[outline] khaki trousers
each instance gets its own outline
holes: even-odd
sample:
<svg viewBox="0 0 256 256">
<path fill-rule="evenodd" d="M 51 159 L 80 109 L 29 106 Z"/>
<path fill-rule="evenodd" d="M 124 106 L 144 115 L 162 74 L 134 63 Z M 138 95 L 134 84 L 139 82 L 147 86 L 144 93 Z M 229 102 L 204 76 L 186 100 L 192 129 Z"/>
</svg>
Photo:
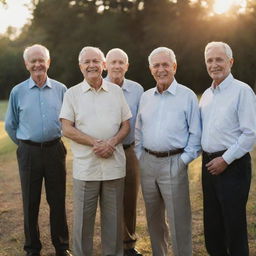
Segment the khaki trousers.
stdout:
<svg viewBox="0 0 256 256">
<path fill-rule="evenodd" d="M 136 227 L 136 220 L 137 200 L 139 188 L 139 166 L 137 158 L 134 151 L 134 146 L 125 149 L 126 161 L 126 173 L 124 189 L 124 249 L 129 249 L 134 248 L 137 238 L 135 233 Z"/>
<path fill-rule="evenodd" d="M 158 158 L 145 152 L 144 152 L 141 157 L 140 161 L 142 190 L 146 208 L 146 213 L 148 229 L 150 236 L 153 256 L 166 256 L 168 249 L 168 230 L 170 233 L 173 252 L 173 256 L 192 256 L 191 221 L 191 211 L 189 193 L 189 185 L 188 180 L 187 167 L 180 158 L 180 154 L 168 157 Z M 166 212 L 169 226 L 169 229 L 166 222 Z"/>
<path fill-rule="evenodd" d="M 93 239 L 95 218 L 98 200 L 100 205 L 101 213 L 100 212 L 101 220 L 101 233 L 102 255 L 107 256 L 113 255 L 118 256 L 123 256 L 123 246 L 122 235 L 123 231 L 122 227 L 123 205 L 123 192 L 124 178 L 120 179 L 104 181 L 83 181 L 74 179 L 73 183 L 74 193 L 74 211 L 73 242 L 74 256 L 93 256 Z"/>
</svg>

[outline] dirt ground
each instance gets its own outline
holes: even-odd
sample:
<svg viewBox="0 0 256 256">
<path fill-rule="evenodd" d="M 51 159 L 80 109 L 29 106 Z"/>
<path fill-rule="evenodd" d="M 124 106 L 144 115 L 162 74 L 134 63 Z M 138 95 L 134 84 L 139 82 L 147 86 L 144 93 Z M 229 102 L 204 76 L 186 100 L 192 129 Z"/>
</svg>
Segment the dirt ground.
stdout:
<svg viewBox="0 0 256 256">
<path fill-rule="evenodd" d="M 15 153 L 15 148 L 12 144 L 10 147 L 8 142 L 7 152 L 1 148 L 1 143 L 6 141 L 5 135 L 0 133 L 0 256 L 20 256 L 24 255 L 23 246 L 24 237 L 23 232 L 23 220 L 21 192 Z M 204 247 L 204 243 L 202 221 L 202 199 L 200 169 L 200 159 L 198 159 L 190 165 L 190 191 L 192 207 L 193 229 L 193 256 L 206 256 L 207 254 Z M 54 249 L 51 244 L 49 230 L 49 210 L 45 198 L 45 194 L 43 190 L 39 221 L 41 238 L 43 246 L 42 252 L 42 256 L 54 256 Z M 144 204 L 140 193 L 138 202 L 137 221 L 137 229 L 138 237 L 137 248 L 146 256 L 152 255 L 146 225 Z M 250 244 L 250 256 L 256 256 L 256 188 L 255 169 L 254 172 L 251 191 L 248 206 L 248 225 Z M 70 239 L 72 245 L 72 174 L 71 167 L 72 155 L 68 151 L 67 164 L 68 168 L 67 181 L 67 195 L 66 199 L 68 220 L 70 231 Z M 94 256 L 100 255 L 100 235 L 99 218 L 97 215 L 97 220 L 95 228 L 95 240 L 94 245 L 95 251 Z M 170 251 L 168 255 L 172 256 L 170 244 Z"/>
</svg>

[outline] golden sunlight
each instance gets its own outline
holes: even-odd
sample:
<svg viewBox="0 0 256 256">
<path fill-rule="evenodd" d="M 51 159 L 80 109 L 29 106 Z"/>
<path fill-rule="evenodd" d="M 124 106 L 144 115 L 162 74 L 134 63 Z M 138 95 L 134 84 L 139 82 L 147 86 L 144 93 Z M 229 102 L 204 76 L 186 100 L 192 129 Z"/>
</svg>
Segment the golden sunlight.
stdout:
<svg viewBox="0 0 256 256">
<path fill-rule="evenodd" d="M 244 9 L 246 6 L 246 0 L 215 0 L 215 2 L 213 6 L 213 9 L 214 13 L 219 14 L 223 14 L 229 11 L 232 7 L 236 6 L 239 7 L 240 10 Z"/>
</svg>

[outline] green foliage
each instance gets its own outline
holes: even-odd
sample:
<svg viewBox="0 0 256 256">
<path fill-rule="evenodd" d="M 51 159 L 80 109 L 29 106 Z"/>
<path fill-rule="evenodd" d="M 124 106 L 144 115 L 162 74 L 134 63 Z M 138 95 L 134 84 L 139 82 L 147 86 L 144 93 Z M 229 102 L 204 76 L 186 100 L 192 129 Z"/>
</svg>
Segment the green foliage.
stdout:
<svg viewBox="0 0 256 256">
<path fill-rule="evenodd" d="M 201 1 L 191 4 L 189 0 L 180 0 L 176 1 L 166 0 L 80 0 L 35 0 L 34 18 L 30 26 L 24 27 L 23 32 L 19 38 L 14 41 L 4 37 L 0 38 L 0 45 L 2 50 L 0 54 L 0 99 L 6 99 L 12 86 L 25 79 L 27 73 L 22 62 L 22 52 L 25 46 L 40 42 L 50 49 L 52 63 L 49 72 L 50 76 L 65 83 L 69 87 L 82 80 L 82 76 L 78 66 L 77 56 L 82 47 L 89 45 L 100 47 L 105 53 L 113 47 L 119 47 L 125 50 L 129 56 L 130 66 L 127 76 L 141 83 L 145 89 L 152 88 L 155 84 L 148 70 L 147 56 L 155 47 L 164 46 L 172 48 L 176 52 L 178 64 L 177 79 L 199 93 L 209 86 L 210 80 L 206 72 L 203 53 L 206 43 L 213 40 L 220 40 L 228 42 L 234 51 L 235 61 L 233 72 L 235 76 L 253 86 L 255 82 L 255 65 L 256 53 L 255 49 L 256 39 L 256 5 L 254 0 L 248 0 L 247 14 L 238 14 L 237 9 L 233 9 L 233 15 L 221 15 L 209 16 L 209 12 L 214 0 Z M 208 6 L 202 7 L 201 2 L 208 2 Z"/>
</svg>

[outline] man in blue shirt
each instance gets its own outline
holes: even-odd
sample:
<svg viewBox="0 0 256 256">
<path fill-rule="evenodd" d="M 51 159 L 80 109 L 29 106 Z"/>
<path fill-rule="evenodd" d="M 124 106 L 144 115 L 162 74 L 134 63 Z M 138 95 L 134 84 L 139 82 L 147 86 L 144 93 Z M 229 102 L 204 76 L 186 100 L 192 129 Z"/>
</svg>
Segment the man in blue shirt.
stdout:
<svg viewBox="0 0 256 256">
<path fill-rule="evenodd" d="M 171 234 L 173 254 L 175 256 L 192 256 L 191 219 L 191 212 L 189 194 L 188 171 L 188 164 L 199 155 L 200 147 L 200 138 L 201 134 L 199 109 L 196 95 L 188 88 L 178 83 L 175 79 L 175 75 L 177 67 L 176 58 L 174 53 L 171 49 L 164 47 L 159 47 L 151 52 L 149 56 L 149 64 L 150 70 L 156 82 L 156 87 L 144 92 L 141 98 L 135 129 L 135 144 L 136 153 L 139 159 L 141 169 L 141 181 L 143 196 L 145 201 L 147 222 L 151 243 L 153 256 L 164 256 L 168 254 L 168 228 Z M 167 212 L 169 227 L 167 226 L 165 217 Z"/>
<path fill-rule="evenodd" d="M 246 84 L 234 78 L 231 73 L 231 69 L 234 61 L 230 46 L 222 42 L 210 42 L 205 49 L 205 61 L 208 73 L 213 81 L 211 87 L 206 90 L 203 94 L 200 101 L 200 107 L 202 123 L 202 147 L 203 151 L 202 174 L 202 178 L 204 201 L 204 229 L 206 249 L 211 256 L 248 256 L 249 254 L 247 231 L 246 212 L 246 203 L 247 203 L 251 179 L 251 159 L 249 153 L 252 150 L 256 140 L 256 98 L 252 89 Z"/>
<path fill-rule="evenodd" d="M 118 48 L 114 48 L 109 51 L 106 56 L 106 66 L 108 73 L 106 80 L 116 84 L 121 87 L 132 114 L 132 118 L 130 120 L 130 132 L 123 141 L 123 147 L 125 151 L 126 159 L 126 174 L 124 188 L 124 238 L 123 236 L 124 244 L 124 256 L 142 256 L 135 248 L 136 239 L 137 240 L 135 231 L 136 229 L 136 219 L 137 199 L 139 187 L 139 173 L 138 162 L 134 150 L 134 139 L 135 122 L 137 114 L 140 98 L 144 90 L 140 84 L 125 78 L 125 73 L 127 72 L 129 64 L 127 54 L 122 50 Z"/>
<path fill-rule="evenodd" d="M 51 239 L 56 251 L 56 256 L 71 256 L 69 249 L 69 245 L 68 228 L 66 219 L 65 202 L 66 172 L 66 167 L 65 163 L 66 151 L 65 147 L 61 140 L 61 129 L 59 119 L 59 115 L 66 86 L 46 76 L 50 63 L 50 57 L 48 49 L 41 45 L 36 44 L 25 49 L 23 56 L 26 68 L 30 73 L 30 78 L 14 87 L 11 92 L 9 102 L 5 123 L 6 130 L 12 140 L 18 145 L 17 154 L 21 184 L 23 201 L 25 242 L 24 247 L 27 256 L 39 256 L 42 246 L 40 240 L 38 222 L 38 215 L 40 203 L 42 184 L 44 179 L 46 194 L 46 198 L 50 208 Z"/>
</svg>

